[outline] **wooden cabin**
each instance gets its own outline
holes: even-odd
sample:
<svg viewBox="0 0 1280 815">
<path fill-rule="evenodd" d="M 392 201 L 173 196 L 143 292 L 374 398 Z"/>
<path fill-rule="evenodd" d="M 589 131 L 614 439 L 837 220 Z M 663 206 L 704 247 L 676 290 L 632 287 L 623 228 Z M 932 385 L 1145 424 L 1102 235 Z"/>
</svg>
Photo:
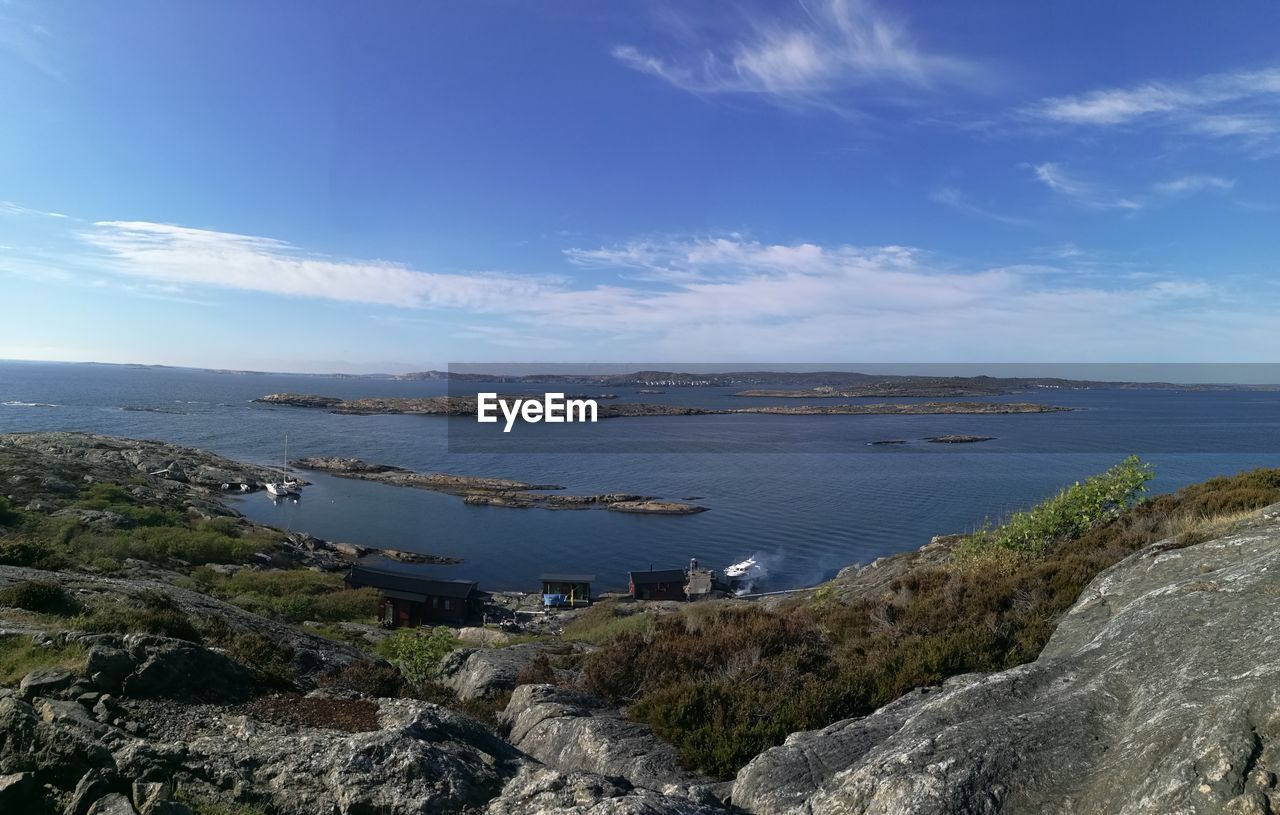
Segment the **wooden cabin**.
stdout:
<svg viewBox="0 0 1280 815">
<path fill-rule="evenodd" d="M 544 603 L 547 604 L 547 597 L 562 597 L 563 601 L 553 604 L 565 607 L 578 607 L 590 605 L 592 601 L 591 584 L 595 579 L 595 575 L 569 574 L 542 574 L 540 578 Z"/>
<path fill-rule="evenodd" d="M 629 591 L 633 599 L 644 600 L 685 600 L 686 573 L 684 569 L 669 569 L 665 570 L 634 571 L 629 574 Z"/>
<path fill-rule="evenodd" d="M 372 587 L 380 593 L 379 619 L 382 624 L 393 627 L 411 627 L 442 623 L 463 624 L 478 611 L 479 601 L 475 581 L 439 579 L 399 572 L 376 569 L 364 566 L 355 566 L 346 574 L 345 583 L 350 588 Z"/>
</svg>

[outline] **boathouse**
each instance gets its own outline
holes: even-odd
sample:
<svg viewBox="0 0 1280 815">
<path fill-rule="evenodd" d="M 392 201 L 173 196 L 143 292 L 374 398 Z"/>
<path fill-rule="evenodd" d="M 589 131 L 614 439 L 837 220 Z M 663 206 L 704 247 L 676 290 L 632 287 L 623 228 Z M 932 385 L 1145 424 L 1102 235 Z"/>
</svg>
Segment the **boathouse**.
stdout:
<svg viewBox="0 0 1280 815">
<path fill-rule="evenodd" d="M 475 581 L 440 579 L 355 565 L 346 575 L 345 584 L 351 588 L 373 587 L 380 593 L 379 619 L 382 624 L 394 627 L 414 627 L 426 624 L 447 623 L 464 623 L 478 611 L 479 600 Z"/>
<path fill-rule="evenodd" d="M 686 580 L 686 573 L 684 569 L 651 570 L 630 572 L 629 581 L 629 591 L 632 598 L 640 600 L 686 600 L 685 586 Z"/>
<path fill-rule="evenodd" d="M 571 574 L 542 574 L 540 578 L 544 605 L 567 607 L 578 607 L 590 605 L 592 601 L 591 584 L 595 579 L 595 575 Z"/>
</svg>

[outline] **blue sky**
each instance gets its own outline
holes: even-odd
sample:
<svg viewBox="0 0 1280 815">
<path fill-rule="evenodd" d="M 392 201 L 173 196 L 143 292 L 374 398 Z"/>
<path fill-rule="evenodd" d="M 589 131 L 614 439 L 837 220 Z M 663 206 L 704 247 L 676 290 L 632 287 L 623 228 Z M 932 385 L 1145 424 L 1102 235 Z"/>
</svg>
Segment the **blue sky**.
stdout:
<svg viewBox="0 0 1280 815">
<path fill-rule="evenodd" d="M 1271 1 L 1234 3 L 1229 15 L 1195 2 L 1038 4 L 1022 2 L 597 3 L 38 2 L 2 1 L 0 20 L 0 358 L 95 360 L 312 371 L 413 370 L 463 361 L 1275 361 L 1280 342 L 1276 328 L 1280 134 L 1280 7 Z"/>
</svg>

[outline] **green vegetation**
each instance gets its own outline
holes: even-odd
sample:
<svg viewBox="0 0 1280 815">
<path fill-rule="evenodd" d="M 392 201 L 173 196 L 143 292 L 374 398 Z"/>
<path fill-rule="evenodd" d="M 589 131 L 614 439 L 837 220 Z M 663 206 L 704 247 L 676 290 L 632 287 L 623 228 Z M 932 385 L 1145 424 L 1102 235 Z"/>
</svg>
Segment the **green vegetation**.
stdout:
<svg viewBox="0 0 1280 815">
<path fill-rule="evenodd" d="M 148 522 L 126 529 L 101 529 L 82 522 L 74 517 L 54 517 L 26 512 L 24 522 L 10 534 L 0 537 L 0 564 L 34 567 L 51 570 L 88 567 L 108 573 L 118 571 L 127 558 L 180 567 L 210 563 L 241 563 L 253 554 L 273 549 L 277 541 L 271 534 L 258 531 L 244 532 L 228 519 L 184 518 L 171 511 L 139 508 L 130 518 L 146 517 Z"/>
<path fill-rule="evenodd" d="M 83 673 L 87 654 L 81 646 L 38 645 L 29 637 L 18 635 L 0 635 L 0 685 L 15 685 L 29 672 L 40 668 L 55 667 L 65 668 L 75 673 Z"/>
<path fill-rule="evenodd" d="M 196 568 L 190 576 L 199 590 L 230 602 L 252 612 L 297 623 L 308 620 L 325 622 L 346 621 L 372 622 L 377 613 L 378 593 L 374 588 L 346 589 L 340 575 L 302 569 L 286 570 L 271 570 L 241 569 L 229 576 L 208 568 Z"/>
<path fill-rule="evenodd" d="M 91 485 L 81 493 L 79 498 L 71 504 L 71 508 L 109 512 L 128 519 L 138 526 L 148 527 L 175 526 L 181 524 L 182 518 L 178 512 L 142 502 L 135 496 L 127 491 L 119 484 L 98 482 Z"/>
<path fill-rule="evenodd" d="M 70 595 L 58 583 L 46 581 L 23 581 L 0 590 L 0 606 L 8 606 L 36 612 L 61 616 L 73 616 L 83 610 L 78 601 Z"/>
<path fill-rule="evenodd" d="M 626 633 L 646 635 L 652 630 L 654 618 L 651 614 L 611 599 L 598 602 L 565 625 L 562 639 L 599 644 Z"/>
<path fill-rule="evenodd" d="M 159 591 L 146 591 L 132 599 L 123 599 L 98 603 L 73 623 L 78 630 L 100 633 L 148 633 L 198 643 L 204 641 L 201 633 L 189 616 L 178 608 L 169 596 Z"/>
<path fill-rule="evenodd" d="M 15 525 L 22 521 L 23 517 L 23 513 L 12 507 L 6 496 L 0 496 L 0 527 L 11 526 Z"/>
<path fill-rule="evenodd" d="M 449 653 L 460 645 L 450 628 L 438 627 L 427 633 L 406 629 L 396 630 L 392 635 L 382 640 L 375 648 L 375 652 L 386 658 L 399 669 L 405 681 L 415 686 L 431 683 L 437 678 L 440 664 Z"/>
<path fill-rule="evenodd" d="M 1027 511 L 1014 514 L 997 529 L 986 529 L 969 536 L 956 550 L 957 559 L 987 561 L 1004 553 L 1038 556 L 1056 542 L 1081 535 L 1098 525 L 1123 513 L 1142 495 L 1146 483 L 1155 475 L 1151 467 L 1133 455 L 1111 469 L 1065 488 L 1051 498 Z"/>
<path fill-rule="evenodd" d="M 650 632 L 628 632 L 604 643 L 585 663 L 587 689 L 629 707 L 629 715 L 652 725 L 660 736 L 678 746 L 687 764 L 727 777 L 758 752 L 780 742 L 791 732 L 824 726 L 842 718 L 867 714 L 915 688 L 931 686 L 959 673 L 998 671 L 1036 658 L 1060 619 L 1092 577 L 1140 548 L 1169 537 L 1182 546 L 1244 513 L 1280 501 L 1280 470 L 1259 470 L 1188 487 L 1175 494 L 1157 496 L 1123 509 L 1150 473 L 1145 464 L 1131 460 L 1050 500 L 1051 508 L 1025 512 L 1012 528 L 980 532 L 999 568 L 976 568 L 972 550 L 950 563 L 910 567 L 883 595 L 857 597 L 845 603 L 821 588 L 810 601 L 795 601 L 772 613 L 759 606 L 741 607 L 709 603 L 657 621 Z M 985 541 L 1017 542 L 1010 547 Z"/>
</svg>

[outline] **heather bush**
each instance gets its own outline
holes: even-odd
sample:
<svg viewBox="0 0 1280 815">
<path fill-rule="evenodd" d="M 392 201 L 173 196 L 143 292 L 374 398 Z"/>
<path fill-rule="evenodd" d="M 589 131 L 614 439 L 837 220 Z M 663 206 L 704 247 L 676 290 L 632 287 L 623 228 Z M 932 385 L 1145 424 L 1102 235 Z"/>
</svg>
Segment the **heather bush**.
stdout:
<svg viewBox="0 0 1280 815">
<path fill-rule="evenodd" d="M 585 687 L 619 704 L 679 748 L 687 764 L 727 778 L 760 751 L 781 742 L 791 732 L 822 727 L 840 719 L 867 714 L 914 689 L 934 685 L 961 673 L 998 671 L 1035 659 L 1081 591 L 1098 573 L 1145 546 L 1181 534 L 1189 515 L 1220 533 L 1243 513 L 1280 501 L 1280 470 L 1259 470 L 1184 488 L 1177 493 L 1134 502 L 1151 469 L 1132 459 L 1049 500 L 1049 509 L 1032 508 L 1008 531 L 988 530 L 986 561 L 1002 568 L 976 568 L 973 550 L 962 544 L 958 562 L 915 566 L 892 583 L 884 594 L 843 601 L 827 589 L 774 611 L 707 604 L 658 620 L 649 631 L 624 632 L 604 642 L 584 663 Z"/>
</svg>

